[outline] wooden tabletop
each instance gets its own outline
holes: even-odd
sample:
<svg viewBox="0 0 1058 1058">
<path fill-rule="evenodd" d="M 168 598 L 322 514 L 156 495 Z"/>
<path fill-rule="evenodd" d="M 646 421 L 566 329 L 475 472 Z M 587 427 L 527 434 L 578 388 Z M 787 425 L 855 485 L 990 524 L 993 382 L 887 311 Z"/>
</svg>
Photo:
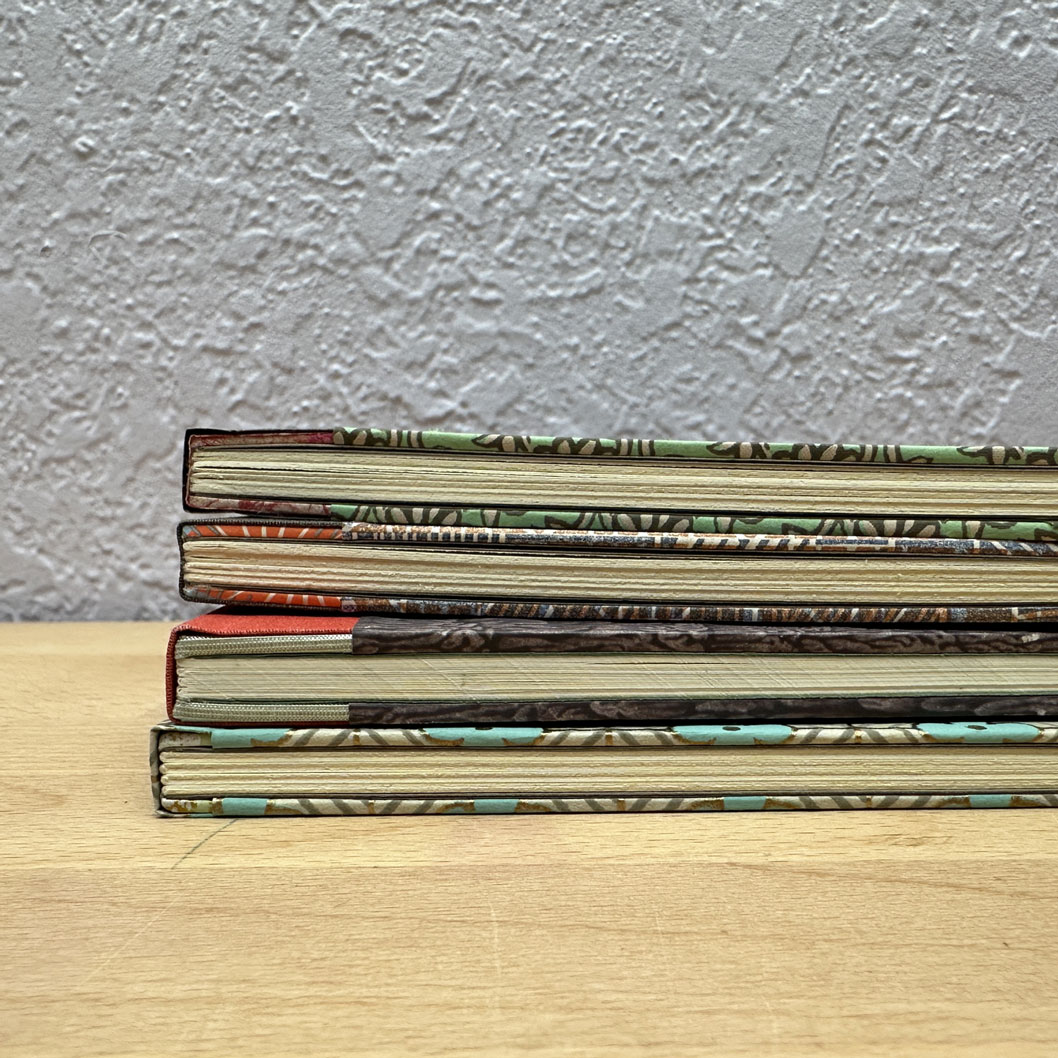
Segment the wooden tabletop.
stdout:
<svg viewBox="0 0 1058 1058">
<path fill-rule="evenodd" d="M 167 820 L 152 815 L 147 770 L 147 729 L 164 715 L 162 657 L 167 626 L 155 624 L 0 625 L 3 841 L 0 862 L 0 1053 L 6 1056 L 325 1055 L 739 1056 L 1054 1055 L 1058 1047 L 1058 812 L 1023 810 L 786 814 Z"/>
</svg>

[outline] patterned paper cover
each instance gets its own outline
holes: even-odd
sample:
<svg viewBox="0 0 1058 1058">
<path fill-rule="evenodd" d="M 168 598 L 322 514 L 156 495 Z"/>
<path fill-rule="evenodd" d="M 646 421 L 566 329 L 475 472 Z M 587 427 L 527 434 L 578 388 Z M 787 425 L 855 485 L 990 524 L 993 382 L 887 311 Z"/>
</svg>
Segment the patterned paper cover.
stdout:
<svg viewBox="0 0 1058 1058">
<path fill-rule="evenodd" d="M 708 551 L 712 553 L 805 553 L 838 555 L 855 554 L 985 556 L 992 558 L 1058 558 L 1058 541 L 1031 541 L 874 536 L 787 535 L 653 531 L 617 531 L 607 532 L 555 529 L 407 525 L 309 520 L 227 520 L 212 522 L 183 522 L 179 528 L 180 540 L 207 537 L 330 543 L 359 542 L 448 547 L 504 548 Z"/>
<path fill-rule="evenodd" d="M 903 517 L 864 517 L 851 514 L 771 516 L 707 511 L 669 512 L 520 509 L 487 507 L 357 504 L 331 504 L 313 501 L 241 499 L 191 494 L 186 473 L 192 450 L 214 446 L 347 446 L 463 453 L 601 458 L 665 458 L 722 461 L 750 460 L 799 463 L 803 462 L 1038 467 L 1055 466 L 1058 449 L 1002 446 L 940 446 L 722 442 L 565 438 L 350 428 L 319 431 L 188 432 L 185 453 L 185 507 L 190 510 L 236 511 L 247 514 L 293 514 L 377 523 L 616 531 L 647 531 L 808 535 L 934 537 L 1058 541 L 1058 521 Z"/>
<path fill-rule="evenodd" d="M 248 722 L 224 702 L 177 702 L 175 692 L 176 644 L 183 635 L 220 637 L 259 636 L 292 637 L 292 646 L 274 645 L 273 654 L 298 653 L 297 636 L 347 633 L 350 654 L 535 653 L 784 653 L 843 654 L 1058 653 L 1058 630 L 905 628 L 841 626 L 792 627 L 666 622 L 547 621 L 494 618 L 333 617 L 219 610 L 176 627 L 171 637 L 167 664 L 169 717 L 182 722 L 250 726 L 270 722 L 315 727 L 324 722 L 319 716 L 297 723 L 295 717 L 306 712 L 306 703 L 268 703 L 268 713 Z M 720 698 L 669 698 L 494 701 L 475 700 L 471 689 L 463 701 L 373 701 L 366 687 L 361 697 L 341 703 L 345 713 L 334 723 L 356 725 L 557 723 L 574 724 L 661 723 L 679 720 L 724 718 L 739 721 L 777 719 L 1058 716 L 1058 692 L 1050 694 Z"/>
<path fill-rule="evenodd" d="M 157 811 L 164 816 L 367 815 L 412 814 L 488 814 L 588 812 L 716 811 L 786 809 L 1058 807 L 1058 794 L 1036 792 L 923 794 L 912 791 L 896 794 L 803 795 L 792 791 L 789 795 L 708 797 L 697 796 L 451 798 L 301 797 L 165 798 L 160 775 L 160 752 L 182 748 L 240 752 L 246 750 L 292 751 L 324 748 L 336 752 L 396 752 L 408 748 L 450 751 L 514 748 L 591 748 L 603 745 L 627 750 L 652 746 L 683 747 L 689 751 L 734 746 L 848 745 L 1003 744 L 1058 744 L 1058 722 L 971 722 L 953 723 L 915 723 L 800 725 L 766 724 L 688 724 L 651 728 L 553 728 L 518 726 L 487 728 L 474 727 L 254 729 L 178 728 L 167 722 L 152 729 L 150 747 L 152 786 Z"/>
<path fill-rule="evenodd" d="M 1058 448 L 990 445 L 960 446 L 769 442 L 731 442 L 619 438 L 613 439 L 379 429 L 359 427 L 341 427 L 328 430 L 246 431 L 223 432 L 192 429 L 187 432 L 188 449 L 200 447 L 330 445 L 532 456 L 563 456 L 589 458 L 668 458 L 721 461 L 744 460 L 851 463 L 1016 466 L 1058 466 Z"/>
<path fill-rule="evenodd" d="M 254 521 L 184 522 L 177 529 L 182 558 L 185 540 L 206 537 L 227 537 L 326 543 L 367 542 L 446 546 L 692 550 L 719 553 L 805 553 L 843 555 L 876 554 L 978 556 L 1001 560 L 1037 560 L 1058 558 L 1058 543 L 973 539 L 789 536 L 647 532 L 602 533 L 564 530 L 504 529 L 451 526 L 381 525 L 358 522 L 300 521 Z M 387 597 L 226 588 L 186 584 L 181 561 L 180 592 L 185 599 L 204 604 L 446 616 L 775 623 L 939 624 L 1037 623 L 1058 621 L 1058 605 L 954 606 L 908 606 L 878 605 L 865 600 L 863 605 L 778 605 L 618 603 L 540 600 L 439 599 L 414 596 Z"/>
</svg>

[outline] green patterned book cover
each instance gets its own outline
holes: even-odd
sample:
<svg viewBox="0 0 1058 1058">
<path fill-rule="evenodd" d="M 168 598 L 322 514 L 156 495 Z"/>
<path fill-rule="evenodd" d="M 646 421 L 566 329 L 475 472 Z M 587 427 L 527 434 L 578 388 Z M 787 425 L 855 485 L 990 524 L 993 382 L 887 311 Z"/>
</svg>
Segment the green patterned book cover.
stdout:
<svg viewBox="0 0 1058 1058">
<path fill-rule="evenodd" d="M 156 809 L 166 816 L 471 815 L 604 812 L 1058 807 L 1058 723 L 973 721 L 857 724 L 682 724 L 654 727 L 471 727 L 236 729 L 158 725 L 151 735 L 151 768 Z"/>
<path fill-rule="evenodd" d="M 655 531 L 1058 540 L 1058 450 L 1044 447 L 770 443 L 616 439 L 340 428 L 331 430 L 218 432 L 189 430 L 185 451 L 184 498 L 187 509 L 297 515 L 394 524 L 509 528 L 559 528 L 596 531 Z"/>
</svg>

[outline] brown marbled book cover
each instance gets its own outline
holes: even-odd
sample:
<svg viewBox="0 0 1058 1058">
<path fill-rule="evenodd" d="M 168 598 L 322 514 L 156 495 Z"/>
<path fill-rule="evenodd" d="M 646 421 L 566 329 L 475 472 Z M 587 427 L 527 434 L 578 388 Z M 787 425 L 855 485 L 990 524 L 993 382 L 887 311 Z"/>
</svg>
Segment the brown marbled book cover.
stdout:
<svg viewBox="0 0 1058 1058">
<path fill-rule="evenodd" d="M 548 723 L 578 725 L 606 723 L 668 723 L 681 720 L 724 719 L 740 722 L 779 719 L 883 719 L 999 717 L 1058 717 L 1058 629 L 818 626 L 728 624 L 693 622 L 447 618 L 259 613 L 222 609 L 177 627 L 171 637 L 168 658 L 168 706 L 170 718 L 179 722 L 255 726 L 275 722 L 294 726 L 326 723 L 371 725 Z M 359 694 L 325 703 L 279 701 L 256 703 L 250 711 L 207 698 L 193 701 L 180 694 L 179 663 L 188 637 L 215 641 L 199 651 L 213 655 L 244 652 L 237 644 L 226 648 L 223 642 L 255 637 L 253 653 L 287 657 L 317 651 L 325 638 L 328 654 L 429 656 L 463 654 L 720 654 L 735 658 L 741 655 L 1037 655 L 1044 663 L 1053 658 L 1054 693 L 967 692 L 824 696 L 812 695 L 726 696 L 704 691 L 699 695 L 594 696 L 585 692 L 498 701 L 475 697 L 471 683 L 466 694 L 414 700 L 372 700 L 371 686 L 363 686 Z"/>
</svg>

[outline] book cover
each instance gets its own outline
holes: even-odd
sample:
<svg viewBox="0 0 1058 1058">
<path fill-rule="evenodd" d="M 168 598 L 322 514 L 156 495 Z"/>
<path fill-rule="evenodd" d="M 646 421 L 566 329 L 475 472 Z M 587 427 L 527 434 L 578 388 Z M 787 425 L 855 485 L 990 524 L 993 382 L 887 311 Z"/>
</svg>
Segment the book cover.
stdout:
<svg viewBox="0 0 1058 1058">
<path fill-rule="evenodd" d="M 681 532 L 975 538 L 1025 540 L 1058 540 L 1058 508 L 1044 517 L 1017 516 L 1004 509 L 1001 516 L 956 517 L 954 510 L 927 513 L 886 509 L 880 512 L 841 511 L 839 491 L 833 507 L 817 514 L 797 510 L 794 499 L 775 509 L 731 504 L 734 494 L 724 503 L 725 490 L 708 507 L 657 509 L 664 487 L 644 506 L 581 501 L 567 507 L 541 501 L 527 507 L 504 497 L 493 503 L 425 502 L 419 497 L 343 500 L 330 496 L 281 496 L 267 488 L 243 496 L 194 484 L 191 469 L 196 459 L 221 449 L 254 453 L 337 450 L 489 457 L 608 464 L 627 461 L 783 467 L 944 468 L 999 468 L 1036 471 L 1056 466 L 1056 448 L 1001 446 L 942 446 L 723 442 L 555 437 L 341 428 L 330 430 L 224 432 L 193 429 L 187 433 L 184 458 L 184 500 L 187 510 L 237 512 L 250 515 L 286 514 L 379 523 L 625 531 L 636 530 Z M 949 503 L 966 503 L 957 491 Z"/>
<path fill-rule="evenodd" d="M 320 430 L 264 430 L 224 431 L 194 428 L 186 432 L 185 452 L 199 448 L 240 445 L 249 447 L 344 446 L 412 450 L 426 449 L 467 453 L 494 453 L 600 459 L 664 458 L 725 461 L 746 460 L 793 462 L 1015 466 L 1058 466 L 1058 447 L 982 445 L 970 446 L 938 445 L 763 442 L 564 437 L 504 434 L 480 434 L 433 430 L 398 430 L 358 427 L 343 427 Z"/>
<path fill-rule="evenodd" d="M 758 623 L 1038 623 L 1058 619 L 1058 543 L 932 538 L 831 537 L 508 529 L 304 521 L 188 522 L 179 527 L 182 596 L 208 604 L 429 615 L 582 619 L 735 621 Z M 245 573 L 236 560 L 264 553 L 282 568 Z M 604 569 L 598 560 L 620 552 L 620 561 Z M 338 565 L 317 578 L 321 560 Z M 558 567 L 565 565 L 571 571 L 564 582 Z M 366 568 L 384 562 L 385 572 Z"/>
<path fill-rule="evenodd" d="M 422 618 L 259 613 L 219 610 L 174 628 L 167 656 L 167 705 L 169 718 L 182 723 L 245 726 L 279 723 L 292 726 L 359 725 L 554 723 L 568 724 L 655 723 L 697 719 L 759 720 L 954 717 L 1058 717 L 1058 630 L 829 626 L 765 626 L 687 622 L 544 621 L 504 618 Z M 556 689 L 531 681 L 532 693 L 513 691 L 501 700 L 488 695 L 473 674 L 473 655 L 510 656 L 515 675 L 542 655 L 612 656 L 628 686 L 648 685 L 636 694 L 600 688 L 600 674 L 579 690 L 563 666 Z M 433 689 L 391 697 L 377 693 L 363 674 L 373 667 L 349 665 L 348 691 L 324 696 L 310 691 L 313 664 L 343 656 L 399 656 L 427 666 L 438 682 L 459 679 L 459 693 Z M 899 693 L 852 693 L 854 673 L 837 676 L 840 693 L 798 690 L 776 659 L 835 656 L 874 656 L 890 662 Z M 718 655 L 729 672 L 742 655 L 765 656 L 785 694 L 772 687 L 766 695 L 754 689 L 752 664 L 734 676 L 734 691 L 718 689 L 709 673 L 676 694 L 675 674 L 637 680 L 637 668 L 654 659 L 696 659 L 701 655 Z M 255 657 L 264 695 L 201 680 L 196 688 L 179 687 L 178 666 L 193 658 Z M 267 665 L 272 658 L 282 665 L 309 657 L 292 691 L 280 691 Z M 1035 656 L 1033 684 L 1027 691 L 1016 686 L 1017 670 L 999 672 L 1000 665 L 1019 664 L 1015 657 Z M 926 668 L 923 658 L 938 655 L 949 658 L 951 686 L 943 673 L 900 671 L 906 664 Z M 445 657 L 457 661 L 452 676 L 438 670 Z M 1055 669 L 1048 685 L 1047 665 Z"/>
<path fill-rule="evenodd" d="M 549 728 L 545 727 L 275 728 L 240 730 L 161 724 L 152 730 L 149 750 L 156 811 L 165 816 L 272 816 L 434 814 L 471 815 L 535 813 L 1058 807 L 1058 725 L 1049 721 L 855 724 L 696 724 L 648 727 Z M 584 789 L 607 781 L 608 769 L 625 776 L 629 789 Z M 393 775 L 401 776 L 402 791 L 373 789 L 380 783 L 394 785 Z M 462 783 L 458 795 L 430 790 Z M 810 766 L 812 778 L 797 777 Z"/>
</svg>

